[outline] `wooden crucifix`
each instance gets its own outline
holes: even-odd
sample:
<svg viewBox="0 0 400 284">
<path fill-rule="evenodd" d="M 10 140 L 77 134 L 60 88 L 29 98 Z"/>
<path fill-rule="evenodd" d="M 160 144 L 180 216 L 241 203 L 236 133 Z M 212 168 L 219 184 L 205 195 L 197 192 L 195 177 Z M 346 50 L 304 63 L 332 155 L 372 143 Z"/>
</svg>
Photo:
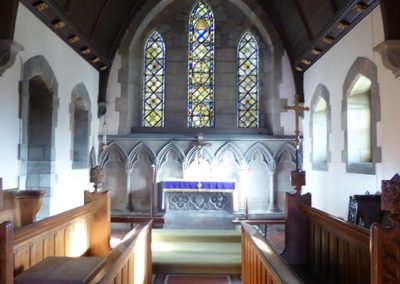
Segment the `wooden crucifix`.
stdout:
<svg viewBox="0 0 400 284">
<path fill-rule="evenodd" d="M 306 107 L 299 105 L 299 96 L 297 93 L 295 96 L 295 101 L 294 106 L 285 106 L 285 109 L 290 110 L 294 110 L 295 112 L 295 131 L 296 139 L 295 137 L 296 153 L 295 151 L 296 157 L 296 170 L 291 172 L 291 183 L 295 188 L 296 191 L 299 192 L 301 191 L 301 186 L 305 185 L 305 171 L 300 170 L 299 163 L 299 155 L 301 140 L 299 125 L 299 117 L 301 112 L 305 111 L 309 111 L 309 107 Z"/>
</svg>

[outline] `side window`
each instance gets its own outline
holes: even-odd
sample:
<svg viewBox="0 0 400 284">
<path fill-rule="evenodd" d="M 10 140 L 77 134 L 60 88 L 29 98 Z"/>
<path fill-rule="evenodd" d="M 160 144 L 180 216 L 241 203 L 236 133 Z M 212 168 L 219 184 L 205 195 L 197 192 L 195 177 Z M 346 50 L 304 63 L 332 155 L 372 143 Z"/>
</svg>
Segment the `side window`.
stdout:
<svg viewBox="0 0 400 284">
<path fill-rule="evenodd" d="M 238 65 L 237 70 L 238 102 L 238 109 L 237 126 L 241 128 L 257 128 L 259 124 L 258 115 L 258 85 L 259 87 L 258 79 L 259 69 L 258 45 L 254 36 L 250 33 L 246 32 L 239 42 L 237 50 L 237 57 Z"/>
</svg>

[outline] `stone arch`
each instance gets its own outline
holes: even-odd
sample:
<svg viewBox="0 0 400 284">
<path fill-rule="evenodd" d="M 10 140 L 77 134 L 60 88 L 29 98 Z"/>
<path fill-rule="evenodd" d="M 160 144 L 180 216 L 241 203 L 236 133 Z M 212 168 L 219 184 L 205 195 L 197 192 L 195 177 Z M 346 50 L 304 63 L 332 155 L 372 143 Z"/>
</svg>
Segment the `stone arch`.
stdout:
<svg viewBox="0 0 400 284">
<path fill-rule="evenodd" d="M 296 160 L 296 149 L 291 143 L 287 142 L 283 144 L 275 151 L 273 157 L 277 165 L 280 161 L 281 161 L 282 157 L 285 153 L 287 153 L 291 159 L 294 164 Z M 303 161 L 302 155 L 299 152 L 299 164 L 301 165 Z"/>
<path fill-rule="evenodd" d="M 91 130 L 91 122 L 92 118 L 90 97 L 88 91 L 83 83 L 78 83 L 73 89 L 71 95 L 71 101 L 69 109 L 70 113 L 70 128 L 72 133 L 71 138 L 71 149 L 72 169 L 78 169 L 87 168 L 89 164 L 89 141 Z"/>
<path fill-rule="evenodd" d="M 57 125 L 58 110 L 59 106 L 58 89 L 58 84 L 54 73 L 45 57 L 39 55 L 29 59 L 24 63 L 23 68 L 21 95 L 21 103 L 22 137 L 19 149 L 19 154 L 21 165 L 20 188 L 35 189 L 45 190 L 48 195 L 52 195 L 52 190 L 56 184 L 55 161 L 55 129 Z"/>
<path fill-rule="evenodd" d="M 258 143 L 253 144 L 246 152 L 244 156 L 247 163 L 248 164 L 249 164 L 256 154 L 259 153 L 261 154 L 263 160 L 268 166 L 271 171 L 274 171 L 276 166 L 275 161 L 269 150 L 262 144 L 257 142 Z"/>
<path fill-rule="evenodd" d="M 141 120 L 140 101 L 142 84 L 143 70 L 137 65 L 143 62 L 142 47 L 146 37 L 150 31 L 157 30 L 163 37 L 169 55 L 167 59 L 166 100 L 166 109 L 170 109 L 165 114 L 165 128 L 170 128 L 186 130 L 186 111 L 179 111 L 186 109 L 186 95 L 183 100 L 182 95 L 187 93 L 187 77 L 171 72 L 170 58 L 174 58 L 173 65 L 175 70 L 187 69 L 187 64 L 182 63 L 186 57 L 177 60 L 179 54 L 186 54 L 187 50 L 183 43 L 187 43 L 186 38 L 187 24 L 179 19 L 179 25 L 164 21 L 172 17 L 160 16 L 164 13 L 172 13 L 180 17 L 188 17 L 194 1 L 175 1 L 171 0 L 153 1 L 149 0 L 144 6 L 142 14 L 134 18 L 120 48 L 121 61 L 121 95 L 117 99 L 116 105 L 125 107 L 117 110 L 120 114 L 118 134 L 126 134 L 141 127 Z M 260 128 L 256 129 L 248 129 L 244 131 L 252 133 L 261 131 L 273 134 L 283 134 L 283 129 L 280 122 L 280 109 L 283 101 L 279 98 L 279 83 L 282 79 L 282 58 L 284 50 L 279 38 L 271 22 L 263 9 L 258 9 L 260 4 L 255 0 L 231 0 L 209 3 L 215 14 L 220 12 L 221 6 L 228 5 L 241 13 L 245 19 L 241 23 L 260 39 L 259 47 L 263 60 L 260 60 L 260 79 L 259 114 Z M 216 118 L 220 116 L 215 128 L 202 129 L 206 132 L 215 132 L 218 127 L 236 129 L 236 104 L 234 100 L 236 92 L 236 79 L 233 79 L 228 91 L 225 85 L 215 84 L 215 93 L 219 94 L 216 98 Z M 237 39 L 243 31 L 241 27 L 239 32 L 233 32 L 233 29 L 240 29 L 234 26 L 223 29 L 229 35 L 226 42 L 232 45 L 232 49 L 236 50 Z M 236 52 L 220 52 L 216 49 L 218 60 L 236 62 Z M 175 32 L 176 26 L 180 27 L 180 33 Z M 220 72 L 216 81 L 222 81 L 218 78 L 224 75 Z M 181 13 L 176 13 L 177 9 Z M 173 50 L 170 54 L 169 50 Z"/>
<path fill-rule="evenodd" d="M 157 156 L 157 165 L 156 163 L 157 176 L 156 180 L 159 181 L 169 177 L 176 178 L 183 178 L 183 164 L 185 160 L 185 155 L 174 143 L 170 142 L 163 147 Z M 165 168 L 169 168 L 168 172 L 165 172 Z"/>
<path fill-rule="evenodd" d="M 311 146 L 310 161 L 312 162 L 312 166 L 313 170 L 328 170 L 328 164 L 331 160 L 331 153 L 329 149 L 329 136 L 332 131 L 331 126 L 331 115 L 330 96 L 329 92 L 325 85 L 319 83 L 315 90 L 310 104 L 311 108 L 310 114 L 309 125 L 311 142 Z M 326 102 L 326 132 L 326 161 L 322 163 L 318 163 L 314 161 L 314 157 L 313 153 L 314 145 L 315 140 L 313 136 L 314 115 L 317 104 L 321 98 Z"/>
<path fill-rule="evenodd" d="M 123 149 L 117 144 L 115 142 L 111 142 L 104 151 L 100 154 L 99 161 L 99 165 L 103 170 L 104 176 L 103 189 L 110 191 L 111 201 L 111 209 L 118 211 L 125 211 L 129 208 L 128 197 L 127 175 L 125 167 L 127 157 Z"/>
<path fill-rule="evenodd" d="M 343 85 L 342 110 L 342 129 L 344 132 L 344 149 L 342 155 L 342 160 L 346 165 L 346 172 L 352 173 L 375 174 L 375 164 L 381 162 L 381 149 L 377 143 L 377 124 L 381 117 L 380 99 L 377 72 L 377 66 L 369 58 L 358 57 L 350 68 Z M 359 76 L 363 76 L 371 81 L 371 86 L 369 91 L 371 123 L 371 131 L 370 135 L 371 141 L 371 162 L 357 163 L 350 163 L 348 159 L 348 132 L 347 125 L 348 97 L 349 93 L 352 89 L 354 84 Z"/>
<path fill-rule="evenodd" d="M 197 157 L 199 157 L 200 154 L 202 159 L 211 167 L 214 161 L 214 156 L 209 147 L 200 147 L 196 145 L 194 145 L 189 151 L 186 155 L 183 164 L 183 170 L 184 172 L 189 168 L 190 164 L 196 161 Z"/>
<path fill-rule="evenodd" d="M 148 146 L 141 142 L 133 148 L 128 157 L 126 167 L 128 170 L 128 183 L 129 205 L 129 210 L 135 212 L 140 212 L 149 213 L 155 201 L 154 199 L 155 169 L 156 157 L 152 150 Z"/>
<path fill-rule="evenodd" d="M 266 212 L 270 205 L 271 194 L 269 193 L 274 183 L 275 162 L 271 154 L 267 148 L 260 143 L 255 143 L 246 151 L 245 156 L 248 165 L 247 182 L 247 191 L 248 209 L 250 213 L 261 212 Z"/>
</svg>

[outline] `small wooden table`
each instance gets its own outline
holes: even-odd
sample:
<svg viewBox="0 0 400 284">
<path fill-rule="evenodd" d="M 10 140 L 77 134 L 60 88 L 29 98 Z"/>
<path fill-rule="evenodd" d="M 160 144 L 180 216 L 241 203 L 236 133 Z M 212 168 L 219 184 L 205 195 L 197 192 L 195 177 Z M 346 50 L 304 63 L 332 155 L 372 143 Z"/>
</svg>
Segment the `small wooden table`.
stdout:
<svg viewBox="0 0 400 284">
<path fill-rule="evenodd" d="M 67 283 L 69 284 L 86 283 L 89 277 L 99 266 L 104 258 L 100 257 L 47 257 L 47 258 L 18 275 L 15 279 L 14 284 L 44 284 Z"/>
</svg>

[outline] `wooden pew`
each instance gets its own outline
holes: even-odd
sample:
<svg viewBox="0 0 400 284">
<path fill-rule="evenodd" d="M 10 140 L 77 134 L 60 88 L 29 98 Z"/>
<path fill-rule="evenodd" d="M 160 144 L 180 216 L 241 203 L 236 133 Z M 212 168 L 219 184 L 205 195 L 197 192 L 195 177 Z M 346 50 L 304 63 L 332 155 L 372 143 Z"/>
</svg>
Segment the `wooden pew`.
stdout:
<svg viewBox="0 0 400 284">
<path fill-rule="evenodd" d="M 107 255 L 97 271 L 91 275 L 87 283 L 93 284 L 98 283 L 116 283 L 120 284 L 137 283 L 151 283 L 152 275 L 151 233 L 152 221 L 140 225 L 129 232 L 117 247 L 116 247 Z"/>
<path fill-rule="evenodd" d="M 74 258 L 66 257 L 50 257 L 41 262 L 22 273 L 15 278 L 15 284 L 28 284 L 35 283 L 39 284 L 74 283 L 96 284 L 99 283 L 110 284 L 108 283 L 125 284 L 137 283 L 142 284 L 150 284 L 152 279 L 151 239 L 151 230 L 152 222 L 150 221 L 131 230 L 125 237 L 120 244 L 103 257 L 78 257 Z"/>
<path fill-rule="evenodd" d="M 274 251 L 265 241 L 255 228 L 245 222 L 241 222 L 242 230 L 242 284 L 251 284 L 255 283 L 260 284 L 291 283 L 291 284 L 302 283 L 302 281 L 283 259 L 283 258 Z"/>
<path fill-rule="evenodd" d="M 14 231 L 13 243 L 13 253 L 14 275 L 17 275 L 49 256 L 79 256 L 83 255 L 98 256 L 104 256 L 108 254 L 110 250 L 109 246 L 110 228 L 110 211 L 108 206 L 110 197 L 108 192 L 99 192 L 95 193 L 86 193 L 85 198 L 85 205 L 42 220 L 26 226 L 18 228 Z"/>
</svg>

